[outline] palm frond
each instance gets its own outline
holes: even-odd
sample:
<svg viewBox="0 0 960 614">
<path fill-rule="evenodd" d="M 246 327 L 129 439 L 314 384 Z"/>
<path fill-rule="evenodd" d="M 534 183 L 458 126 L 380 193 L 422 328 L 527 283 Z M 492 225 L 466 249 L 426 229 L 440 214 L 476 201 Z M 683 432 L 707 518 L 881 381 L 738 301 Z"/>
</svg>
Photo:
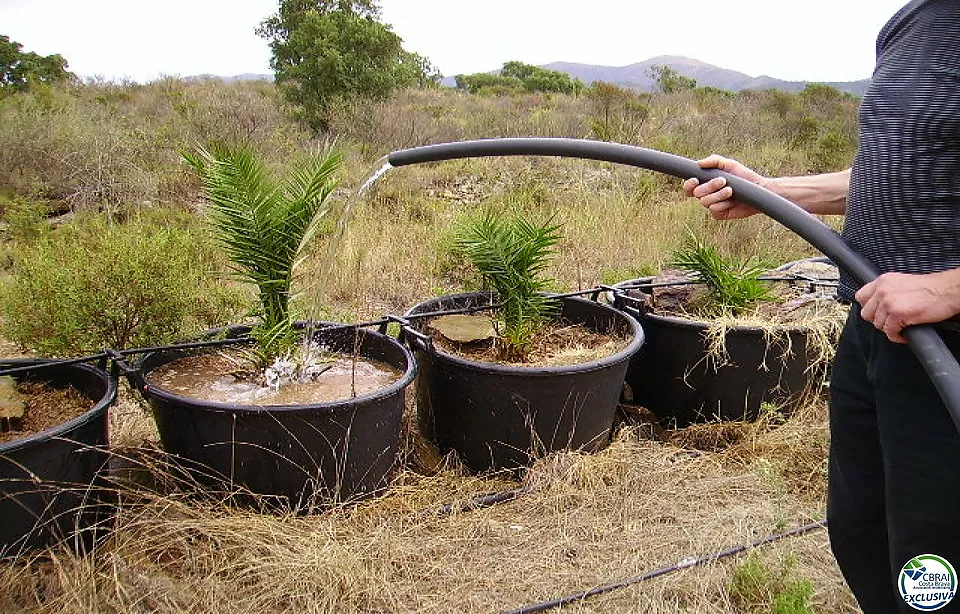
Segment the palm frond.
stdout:
<svg viewBox="0 0 960 614">
<path fill-rule="evenodd" d="M 501 218 L 489 212 L 464 222 L 454 239 L 454 249 L 463 254 L 478 271 L 483 279 L 498 295 L 501 305 L 500 313 L 509 354 L 519 358 L 524 355 L 535 334 L 552 313 L 554 302 L 542 294 L 552 281 L 543 277 L 561 237 L 560 226 L 552 223 L 552 218 L 541 224 L 534 224 L 519 216 Z"/>
<path fill-rule="evenodd" d="M 694 273 L 704 284 L 708 293 L 708 301 L 704 311 L 709 315 L 725 313 L 737 315 L 756 302 L 772 300 L 773 296 L 768 287 L 758 277 L 768 269 L 763 263 L 753 260 L 741 260 L 723 257 L 715 247 L 707 245 L 693 233 L 689 233 L 685 242 L 673 255 L 672 265 Z"/>
<path fill-rule="evenodd" d="M 289 301 L 295 268 L 320 219 L 329 209 L 326 200 L 336 185 L 335 175 L 342 164 L 342 156 L 337 152 L 316 156 L 296 167 L 287 180 L 278 186 L 256 154 L 248 148 L 215 144 L 207 148 L 199 147 L 193 152 L 181 152 L 182 157 L 198 174 L 202 183 L 209 216 L 219 242 L 239 278 L 256 286 L 259 293 L 258 315 L 260 322 L 253 332 L 265 359 L 276 358 L 293 337 L 289 308 Z"/>
</svg>

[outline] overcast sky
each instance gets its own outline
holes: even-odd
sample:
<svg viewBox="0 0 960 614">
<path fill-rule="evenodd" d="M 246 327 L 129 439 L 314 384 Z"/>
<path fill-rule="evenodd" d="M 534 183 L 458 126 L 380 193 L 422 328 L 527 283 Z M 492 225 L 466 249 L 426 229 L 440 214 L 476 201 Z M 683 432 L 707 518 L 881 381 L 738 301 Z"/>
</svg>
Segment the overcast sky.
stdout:
<svg viewBox="0 0 960 614">
<path fill-rule="evenodd" d="M 753 76 L 766 75 L 789 80 L 832 81 L 856 80 L 871 76 L 877 31 L 907 0 L 806 0 L 795 2 L 772 0 L 597 0 L 574 2 L 567 0 L 382 0 L 383 18 L 404 40 L 406 49 L 425 55 L 446 75 L 494 70 L 510 59 L 538 65 L 556 61 L 622 66 L 660 55 L 683 55 Z M 166 75 L 269 73 L 269 48 L 253 31 L 262 19 L 276 12 L 278 0 L 0 0 L 0 32 L 40 55 L 59 53 L 68 60 L 70 70 L 84 77 L 99 76 L 110 80 L 131 79 L 144 82 Z"/>
</svg>

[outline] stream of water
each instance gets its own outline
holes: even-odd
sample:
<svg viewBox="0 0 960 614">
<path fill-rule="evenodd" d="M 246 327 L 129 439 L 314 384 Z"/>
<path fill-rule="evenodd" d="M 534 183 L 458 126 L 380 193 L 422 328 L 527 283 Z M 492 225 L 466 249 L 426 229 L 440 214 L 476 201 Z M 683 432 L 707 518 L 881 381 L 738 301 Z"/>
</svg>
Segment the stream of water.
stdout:
<svg viewBox="0 0 960 614">
<path fill-rule="evenodd" d="M 307 364 L 314 350 L 314 345 L 310 341 L 313 335 L 313 323 L 317 318 L 320 307 L 324 302 L 335 264 L 339 256 L 344 235 L 352 217 L 356 206 L 372 188 L 375 183 L 393 167 L 385 155 L 375 163 L 375 170 L 361 185 L 359 189 L 346 200 L 340 212 L 335 228 L 327 239 L 327 243 L 313 285 L 313 289 L 308 306 L 307 317 L 309 322 L 302 346 L 302 355 L 304 360 Z"/>
</svg>

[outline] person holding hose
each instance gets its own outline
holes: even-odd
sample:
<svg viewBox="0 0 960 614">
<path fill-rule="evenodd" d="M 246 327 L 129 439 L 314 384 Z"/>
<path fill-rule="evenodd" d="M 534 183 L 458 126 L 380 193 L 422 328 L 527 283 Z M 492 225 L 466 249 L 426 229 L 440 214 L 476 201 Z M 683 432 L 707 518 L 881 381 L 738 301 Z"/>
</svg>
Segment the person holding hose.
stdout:
<svg viewBox="0 0 960 614">
<path fill-rule="evenodd" d="M 827 514 L 832 549 L 843 575 L 865 614 L 926 611 L 960 612 L 960 598 L 954 599 L 960 566 L 960 435 L 931 381 L 900 335 L 906 326 L 941 322 L 960 314 L 960 3 L 956 0 L 913 0 L 900 9 L 878 33 L 876 69 L 859 111 L 859 150 L 850 170 L 799 177 L 766 178 L 734 160 L 714 155 L 698 162 L 702 167 L 719 169 L 773 191 L 813 214 L 846 214 L 842 237 L 884 274 L 859 289 L 842 269 L 839 296 L 852 304 L 838 347 L 830 382 L 830 447 Z M 736 220 L 755 214 L 720 177 L 701 184 L 694 178 L 683 183 L 684 193 L 699 200 L 717 220 Z M 960 334 L 944 323 L 935 325 L 955 356 L 960 356 Z"/>
</svg>

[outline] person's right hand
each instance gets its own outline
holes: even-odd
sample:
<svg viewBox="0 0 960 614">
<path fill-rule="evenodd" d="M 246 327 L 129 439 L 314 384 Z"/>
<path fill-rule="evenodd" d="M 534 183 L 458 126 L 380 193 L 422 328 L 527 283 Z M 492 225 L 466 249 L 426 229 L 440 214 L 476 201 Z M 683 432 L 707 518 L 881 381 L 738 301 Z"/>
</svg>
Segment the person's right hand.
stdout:
<svg viewBox="0 0 960 614">
<path fill-rule="evenodd" d="M 758 212 L 756 209 L 733 197 L 733 189 L 727 185 L 726 178 L 718 177 L 702 184 L 695 178 L 690 178 L 683 183 L 683 190 L 687 196 L 699 199 L 702 205 L 707 208 L 714 219 L 723 220 L 732 220 L 746 218 Z M 759 174 L 737 161 L 714 154 L 704 159 L 698 161 L 699 166 L 705 169 L 718 169 L 762 186 L 767 180 Z"/>
</svg>

